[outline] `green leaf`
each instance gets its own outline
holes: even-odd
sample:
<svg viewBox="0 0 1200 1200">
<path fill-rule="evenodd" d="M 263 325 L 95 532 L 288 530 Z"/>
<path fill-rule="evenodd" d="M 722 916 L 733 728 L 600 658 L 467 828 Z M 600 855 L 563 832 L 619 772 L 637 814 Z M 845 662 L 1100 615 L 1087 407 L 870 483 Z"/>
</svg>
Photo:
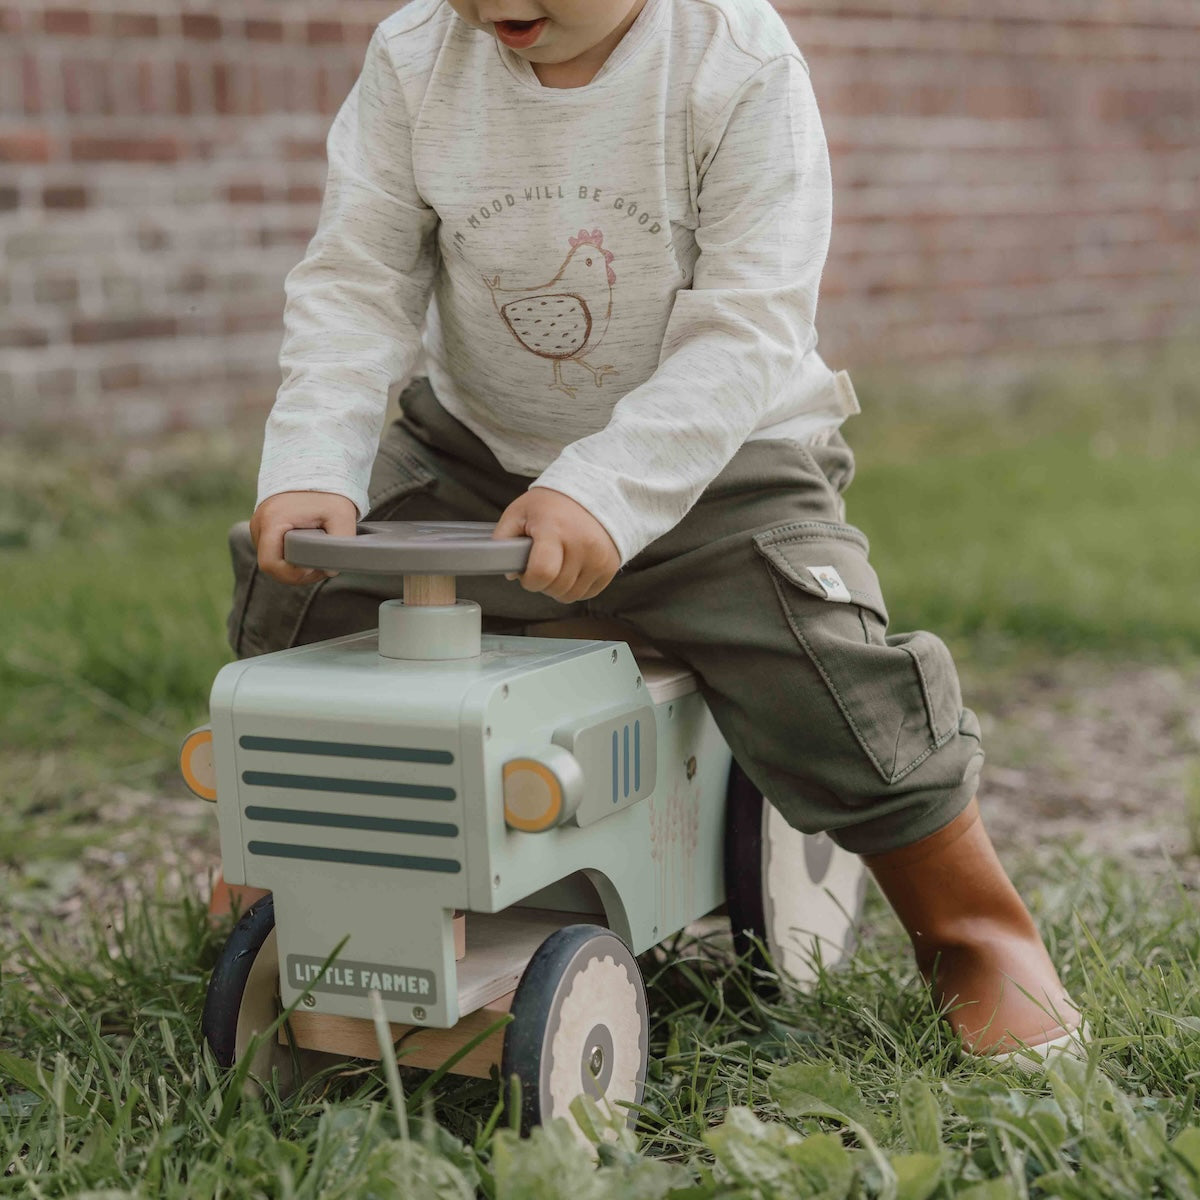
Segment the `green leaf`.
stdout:
<svg viewBox="0 0 1200 1200">
<path fill-rule="evenodd" d="M 1199 1181 L 1200 1179 L 1200 1127 L 1190 1126 L 1181 1131 L 1171 1143 L 1171 1147 L 1184 1161 Z"/>
<path fill-rule="evenodd" d="M 965 1190 L 955 1193 L 955 1200 L 1018 1200 L 1019 1194 L 1014 1183 L 1007 1179 L 995 1179 L 973 1185 Z"/>
<path fill-rule="evenodd" d="M 941 1179 L 942 1171 L 940 1155 L 919 1153 L 892 1157 L 891 1164 L 897 1180 L 896 1200 L 926 1200 L 933 1193 Z"/>
<path fill-rule="evenodd" d="M 748 1108 L 732 1107 L 723 1126 L 705 1132 L 704 1140 L 727 1175 L 733 1182 L 752 1189 L 763 1200 L 845 1200 L 853 1184 L 855 1171 L 853 1160 L 837 1136 L 824 1133 L 805 1138 L 784 1125 L 761 1123 Z"/>
<path fill-rule="evenodd" d="M 811 1194 L 814 1200 L 839 1200 L 849 1194 L 855 1175 L 853 1159 L 838 1137 L 832 1134 L 820 1133 L 806 1138 L 799 1150 L 792 1154 L 792 1159 L 798 1171 L 815 1190 Z"/>
<path fill-rule="evenodd" d="M 900 1090 L 899 1099 L 899 1109 L 901 1125 L 906 1139 L 912 1150 L 920 1154 L 935 1155 L 939 1154 L 941 1146 L 940 1110 L 931 1090 L 923 1080 L 913 1077 L 905 1081 Z"/>
<path fill-rule="evenodd" d="M 596 1172 L 593 1151 L 577 1137 L 570 1123 L 561 1117 L 533 1129 L 528 1139 L 522 1139 L 515 1131 L 507 1129 L 498 1130 L 494 1138 L 492 1164 L 496 1188 L 496 1200 L 563 1200 L 564 1182 L 569 1181 L 570 1200 L 597 1200 L 601 1194 Z"/>
<path fill-rule="evenodd" d="M 599 1149 L 601 1163 L 625 1162 L 637 1157 L 637 1139 L 628 1126 L 628 1111 L 624 1108 L 617 1107 L 606 1101 L 602 1107 L 594 1098 L 581 1093 L 569 1104 L 570 1111 L 585 1138 Z"/>
<path fill-rule="evenodd" d="M 1088 1106 L 1088 1084 L 1086 1068 L 1083 1064 L 1061 1055 L 1058 1062 L 1046 1073 L 1046 1080 L 1053 1095 L 1070 1123 L 1077 1128 L 1082 1126 L 1085 1112 Z"/>
<path fill-rule="evenodd" d="M 816 1116 L 830 1118 L 848 1124 L 859 1124 L 868 1129 L 872 1127 L 873 1121 L 865 1106 L 862 1095 L 845 1073 L 825 1064 L 796 1063 L 773 1070 L 768 1082 L 769 1094 L 788 1117 Z"/>
<path fill-rule="evenodd" d="M 453 1164 L 418 1142 L 395 1139 L 378 1145 L 370 1153 L 366 1165 L 363 1194 L 382 1196 L 403 1196 L 404 1200 L 474 1200 L 475 1189 Z"/>
<path fill-rule="evenodd" d="M 1165 1019 L 1193 1033 L 1200 1033 L 1200 1018 L 1173 1013 L 1160 1009 L 1148 1008 L 1144 1010 L 1149 1014 L 1155 1015 Z"/>
<path fill-rule="evenodd" d="M 40 1079 L 36 1065 L 18 1056 L 5 1051 L 0 1051 L 0 1074 L 21 1085 L 28 1091 L 34 1093 L 43 1099 L 49 1099 L 48 1094 Z"/>
<path fill-rule="evenodd" d="M 680 1051 L 680 1043 L 678 1022 L 672 1020 L 669 1024 L 668 1040 L 665 1053 L 663 1057 L 667 1062 L 678 1058 Z"/>
<path fill-rule="evenodd" d="M 6 1076 L 60 1111 L 66 1116 L 77 1117 L 85 1115 L 87 1109 L 70 1087 L 70 1067 L 62 1054 L 56 1055 L 54 1069 L 48 1080 L 40 1065 L 5 1051 L 0 1051 L 0 1077 Z"/>
</svg>

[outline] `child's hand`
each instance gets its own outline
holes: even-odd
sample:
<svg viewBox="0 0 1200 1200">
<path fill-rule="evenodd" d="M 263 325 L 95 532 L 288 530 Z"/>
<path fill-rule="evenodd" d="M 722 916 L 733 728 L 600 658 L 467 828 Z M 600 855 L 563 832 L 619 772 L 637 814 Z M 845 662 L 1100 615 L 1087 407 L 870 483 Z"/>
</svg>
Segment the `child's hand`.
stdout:
<svg viewBox="0 0 1200 1200">
<path fill-rule="evenodd" d="M 503 513 L 493 533 L 494 538 L 531 536 L 533 544 L 525 571 L 519 576 L 522 587 L 531 592 L 544 592 L 563 604 L 591 598 L 603 591 L 620 567 L 620 553 L 603 525 L 578 503 L 564 494 L 548 488 L 534 487 L 522 494 Z"/>
<path fill-rule="evenodd" d="M 258 565 L 263 572 L 280 582 L 288 584 L 308 584 L 337 573 L 290 565 L 283 559 L 284 534 L 291 529 L 324 528 L 329 534 L 339 536 L 355 536 L 357 523 L 357 508 L 351 500 L 342 495 L 315 491 L 283 492 L 269 497 L 258 506 L 250 522 L 250 532 L 258 553 Z"/>
</svg>

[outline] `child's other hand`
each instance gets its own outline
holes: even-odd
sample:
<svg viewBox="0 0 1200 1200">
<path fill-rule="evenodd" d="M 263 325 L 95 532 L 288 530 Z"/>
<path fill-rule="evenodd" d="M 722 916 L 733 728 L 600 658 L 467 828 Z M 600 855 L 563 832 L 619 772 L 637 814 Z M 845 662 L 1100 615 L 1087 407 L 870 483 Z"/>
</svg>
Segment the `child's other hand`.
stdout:
<svg viewBox="0 0 1200 1200">
<path fill-rule="evenodd" d="M 288 584 L 308 584 L 337 573 L 292 565 L 283 560 L 284 536 L 289 530 L 322 528 L 334 536 L 355 536 L 357 523 L 357 508 L 351 500 L 342 495 L 315 491 L 297 491 L 276 494 L 265 499 L 257 508 L 250 522 L 250 532 L 257 550 L 259 567 L 263 572 L 280 582 Z"/>
<path fill-rule="evenodd" d="M 493 533 L 494 538 L 530 536 L 533 544 L 525 571 L 519 577 L 522 587 L 531 592 L 543 592 L 564 604 L 589 599 L 603 591 L 620 567 L 620 553 L 603 525 L 578 503 L 564 494 L 548 488 L 533 487 L 512 502 L 503 513 Z"/>
</svg>

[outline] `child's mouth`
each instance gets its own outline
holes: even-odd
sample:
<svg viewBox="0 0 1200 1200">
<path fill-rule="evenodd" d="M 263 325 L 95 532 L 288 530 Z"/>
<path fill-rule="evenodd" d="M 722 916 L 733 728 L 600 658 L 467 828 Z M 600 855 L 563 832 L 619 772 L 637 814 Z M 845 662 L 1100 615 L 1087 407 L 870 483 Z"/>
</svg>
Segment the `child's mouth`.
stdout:
<svg viewBox="0 0 1200 1200">
<path fill-rule="evenodd" d="M 547 22 L 547 17 L 534 20 L 526 21 L 507 20 L 495 22 L 494 26 L 498 39 L 512 48 L 528 48 L 538 40 Z"/>
</svg>

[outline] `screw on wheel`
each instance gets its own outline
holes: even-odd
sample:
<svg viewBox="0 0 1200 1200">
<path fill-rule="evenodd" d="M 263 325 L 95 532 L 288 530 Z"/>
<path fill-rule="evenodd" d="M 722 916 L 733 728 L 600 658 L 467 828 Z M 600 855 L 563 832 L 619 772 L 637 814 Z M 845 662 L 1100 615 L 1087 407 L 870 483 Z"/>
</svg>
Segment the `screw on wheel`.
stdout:
<svg viewBox="0 0 1200 1200">
<path fill-rule="evenodd" d="M 726 813 L 725 870 L 729 914 L 737 953 L 747 955 L 758 969 L 772 966 L 803 987 L 817 979 L 819 965 L 829 968 L 853 952 L 868 877 L 859 857 L 838 847 L 827 834 L 808 835 L 793 829 L 735 762 L 731 765 Z M 771 963 L 765 960 L 759 946 L 764 947 Z"/>
<path fill-rule="evenodd" d="M 254 1039 L 273 1026 L 282 1010 L 279 993 L 279 970 L 273 897 L 267 894 L 242 916 L 227 940 L 211 976 L 202 1017 L 202 1032 L 220 1066 L 230 1068 L 248 1052 Z M 251 1095 L 262 1095 L 262 1083 L 273 1079 L 279 1096 L 287 1097 L 320 1068 L 341 1060 L 341 1056 L 294 1048 L 274 1034 L 260 1039 L 251 1062 L 244 1090 Z"/>
<path fill-rule="evenodd" d="M 587 1094 L 604 1109 L 641 1103 L 648 1056 L 649 1021 L 644 985 L 636 960 L 624 942 L 609 930 L 597 925 L 580 924 L 564 927 L 546 938 L 532 957 L 520 981 L 511 1008 L 513 1019 L 506 1032 L 501 1068 L 503 1079 L 516 1075 L 521 1083 L 521 1119 L 523 1132 L 559 1116 L 570 1120 L 578 1137 L 584 1138 L 568 1107 L 577 1096 Z M 627 1119 L 631 1127 L 637 1119 L 632 1108 Z"/>
</svg>

